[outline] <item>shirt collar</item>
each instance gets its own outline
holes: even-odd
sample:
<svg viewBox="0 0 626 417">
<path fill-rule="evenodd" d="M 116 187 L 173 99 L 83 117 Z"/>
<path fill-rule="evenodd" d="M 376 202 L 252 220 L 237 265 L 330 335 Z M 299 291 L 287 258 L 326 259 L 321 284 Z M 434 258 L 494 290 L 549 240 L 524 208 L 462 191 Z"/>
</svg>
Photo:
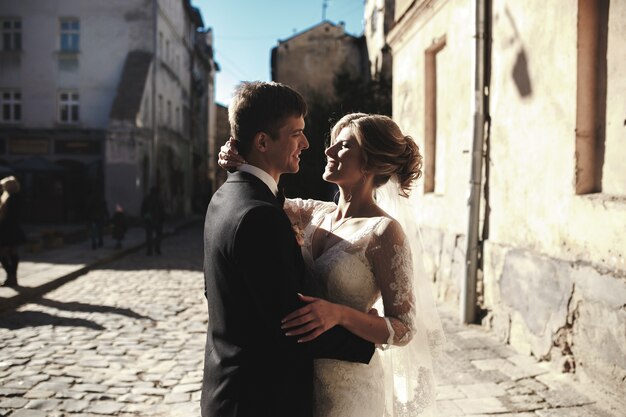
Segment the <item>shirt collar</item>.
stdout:
<svg viewBox="0 0 626 417">
<path fill-rule="evenodd" d="M 243 164 L 238 167 L 239 171 L 245 172 L 255 176 L 265 183 L 275 196 L 277 195 L 278 191 L 278 187 L 277 183 L 272 176 L 263 170 L 255 166 L 248 164 Z"/>
</svg>

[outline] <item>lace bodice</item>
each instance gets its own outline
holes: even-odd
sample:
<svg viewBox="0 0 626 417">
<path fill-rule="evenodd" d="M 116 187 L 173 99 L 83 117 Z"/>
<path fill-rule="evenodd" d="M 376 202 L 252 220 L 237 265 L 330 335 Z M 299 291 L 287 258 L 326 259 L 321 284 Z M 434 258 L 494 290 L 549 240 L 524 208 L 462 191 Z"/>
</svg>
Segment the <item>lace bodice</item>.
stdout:
<svg viewBox="0 0 626 417">
<path fill-rule="evenodd" d="M 366 312 L 374 305 L 381 311 L 379 304 L 381 299 L 389 336 L 386 346 L 376 352 L 369 364 L 357 364 L 327 359 L 316 360 L 314 367 L 314 417 L 431 417 L 435 415 L 435 387 L 430 360 L 428 331 L 417 312 L 414 272 L 413 267 L 414 257 L 403 231 L 397 222 L 387 217 L 375 217 L 367 219 L 349 231 L 349 235 L 343 234 L 341 240 L 315 257 L 313 253 L 313 236 L 326 217 L 337 208 L 334 203 L 295 199 L 286 201 L 285 209 L 296 230 L 301 232 L 302 253 L 310 273 L 311 286 L 317 296 Z M 407 346 L 398 348 L 391 345 Z"/>
<path fill-rule="evenodd" d="M 367 312 L 373 307 L 378 298 L 382 296 L 385 318 L 390 335 L 387 343 L 391 345 L 402 345 L 407 343 L 414 333 L 413 321 L 415 302 L 411 287 L 412 267 L 411 254 L 402 230 L 394 220 L 387 217 L 374 217 L 367 219 L 361 227 L 349 236 L 342 239 L 314 259 L 312 248 L 313 235 L 326 216 L 336 209 L 336 204 L 311 200 L 294 199 L 285 201 L 285 210 L 293 224 L 303 230 L 302 251 L 309 273 L 311 288 L 316 295 L 329 301 L 349 306 L 360 311 Z"/>
</svg>

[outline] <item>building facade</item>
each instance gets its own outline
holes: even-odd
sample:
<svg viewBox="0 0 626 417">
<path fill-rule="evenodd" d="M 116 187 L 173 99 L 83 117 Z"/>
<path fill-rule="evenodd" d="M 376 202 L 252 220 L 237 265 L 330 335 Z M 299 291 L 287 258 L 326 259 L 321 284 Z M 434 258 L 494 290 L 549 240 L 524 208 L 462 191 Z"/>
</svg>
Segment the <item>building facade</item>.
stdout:
<svg viewBox="0 0 626 417">
<path fill-rule="evenodd" d="M 213 147 L 214 159 L 211 160 L 215 162 L 212 171 L 212 189 L 215 191 L 226 181 L 227 177 L 226 171 L 217 165 L 217 156 L 222 145 L 228 140 L 231 135 L 230 130 L 230 125 L 228 117 L 228 107 L 227 107 L 218 103 L 216 105 L 216 140 Z"/>
<path fill-rule="evenodd" d="M 344 23 L 334 24 L 328 21 L 323 21 L 318 24 L 287 39 L 279 41 L 279 45 L 273 48 L 271 58 L 271 68 L 272 80 L 286 84 L 296 89 L 311 103 L 332 101 L 335 97 L 334 82 L 335 77 L 341 73 L 346 73 L 353 77 L 362 77 L 369 73 L 368 68 L 367 52 L 363 37 L 356 37 L 346 33 Z"/>
<path fill-rule="evenodd" d="M 3 41 L 0 57 L 0 87 L 4 112 L 0 121 L 0 158 L 22 178 L 27 210 L 26 221 L 80 221 L 86 217 L 88 195 L 104 194 L 110 209 L 120 203 L 131 216 L 138 216 L 142 198 L 151 186 L 159 187 L 171 214 L 189 213 L 192 209 L 194 192 L 194 160 L 206 158 L 212 129 L 211 122 L 215 65 L 212 57 L 210 31 L 205 31 L 199 11 L 193 8 L 188 0 L 124 0 L 79 2 L 70 0 L 35 1 L 26 0 L 18 2 L 1 2 L 0 7 Z"/>
<path fill-rule="evenodd" d="M 598 382 L 610 392 L 626 391 L 626 193 L 625 144 L 626 47 L 623 41 L 626 31 L 626 3 L 613 1 L 541 2 L 447 0 L 395 1 L 395 24 L 387 38 L 393 54 L 393 118 L 417 140 L 425 156 L 424 179 L 415 193 L 416 216 L 422 227 L 426 253 L 425 263 L 441 300 L 460 304 L 466 272 L 470 175 L 473 151 L 482 156 L 477 291 L 483 324 L 521 351 Z M 486 5 L 484 72 L 478 72 L 476 6 Z M 478 148 L 472 147 L 476 126 L 485 131 Z M 474 126 L 478 110 L 486 110 L 485 125 Z M 477 96 L 484 94 L 486 106 L 478 106 Z M 485 80 L 485 88 L 476 90 L 478 78 Z"/>
<path fill-rule="evenodd" d="M 395 0 L 366 0 L 364 10 L 364 35 L 366 42 L 370 76 L 374 79 L 382 78 L 387 79 L 391 79 L 392 73 L 392 59 L 391 50 L 387 43 L 387 36 L 393 25 L 394 19 Z"/>
</svg>

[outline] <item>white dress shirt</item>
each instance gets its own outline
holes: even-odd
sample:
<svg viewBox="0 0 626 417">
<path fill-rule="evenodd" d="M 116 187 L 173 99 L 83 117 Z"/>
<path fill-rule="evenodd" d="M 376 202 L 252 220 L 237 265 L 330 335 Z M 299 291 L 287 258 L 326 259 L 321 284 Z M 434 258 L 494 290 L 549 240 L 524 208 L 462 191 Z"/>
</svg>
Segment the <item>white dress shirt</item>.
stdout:
<svg viewBox="0 0 626 417">
<path fill-rule="evenodd" d="M 240 171 L 248 173 L 258 178 L 265 183 L 275 196 L 277 196 L 278 190 L 277 182 L 275 181 L 273 177 L 263 170 L 255 166 L 248 164 L 243 164 L 236 168 Z"/>
</svg>

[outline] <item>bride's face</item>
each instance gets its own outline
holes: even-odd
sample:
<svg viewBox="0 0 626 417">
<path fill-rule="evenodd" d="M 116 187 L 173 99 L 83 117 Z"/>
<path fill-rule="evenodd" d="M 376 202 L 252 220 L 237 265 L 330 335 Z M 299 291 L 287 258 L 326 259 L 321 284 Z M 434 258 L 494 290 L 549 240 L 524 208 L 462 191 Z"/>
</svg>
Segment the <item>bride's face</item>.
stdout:
<svg viewBox="0 0 626 417">
<path fill-rule="evenodd" d="M 322 177 L 326 181 L 340 185 L 348 186 L 357 183 L 362 180 L 364 173 L 364 163 L 362 149 L 356 138 L 354 136 L 350 128 L 344 127 L 341 131 L 331 146 L 326 149 L 327 163 Z"/>
</svg>

